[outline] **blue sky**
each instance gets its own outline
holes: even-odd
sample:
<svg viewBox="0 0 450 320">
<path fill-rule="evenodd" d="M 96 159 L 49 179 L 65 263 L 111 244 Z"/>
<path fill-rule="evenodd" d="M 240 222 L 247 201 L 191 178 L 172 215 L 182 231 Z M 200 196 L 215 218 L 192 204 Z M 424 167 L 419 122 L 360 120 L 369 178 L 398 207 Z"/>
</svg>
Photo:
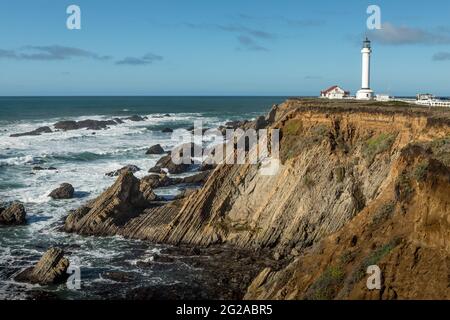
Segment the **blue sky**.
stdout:
<svg viewBox="0 0 450 320">
<path fill-rule="evenodd" d="M 381 7 L 383 29 L 370 33 L 374 41 L 373 50 L 372 88 L 377 92 L 398 95 L 413 95 L 421 91 L 450 96 L 450 2 L 446 0 L 412 1 L 399 0 L 379 1 L 347 0 L 343 1 L 261 0 L 139 0 L 132 1 L 79 0 L 0 0 L 0 95 L 317 95 L 321 89 L 337 83 L 353 93 L 360 87 L 360 43 L 366 31 L 367 8 L 371 3 Z M 66 25 L 66 9 L 71 3 L 81 7 L 81 30 L 67 30 Z"/>
</svg>

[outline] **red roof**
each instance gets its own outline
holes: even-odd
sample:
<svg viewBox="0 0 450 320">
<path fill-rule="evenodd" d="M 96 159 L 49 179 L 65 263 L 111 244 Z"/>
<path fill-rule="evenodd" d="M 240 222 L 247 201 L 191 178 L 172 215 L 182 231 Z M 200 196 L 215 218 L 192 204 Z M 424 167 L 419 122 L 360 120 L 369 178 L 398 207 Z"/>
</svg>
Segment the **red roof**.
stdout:
<svg viewBox="0 0 450 320">
<path fill-rule="evenodd" d="M 339 86 L 335 85 L 323 91 L 321 91 L 321 94 L 326 94 L 332 91 L 337 88 L 341 88 Z M 350 94 L 350 92 L 349 91 L 345 91 L 344 89 L 345 94 Z"/>
</svg>

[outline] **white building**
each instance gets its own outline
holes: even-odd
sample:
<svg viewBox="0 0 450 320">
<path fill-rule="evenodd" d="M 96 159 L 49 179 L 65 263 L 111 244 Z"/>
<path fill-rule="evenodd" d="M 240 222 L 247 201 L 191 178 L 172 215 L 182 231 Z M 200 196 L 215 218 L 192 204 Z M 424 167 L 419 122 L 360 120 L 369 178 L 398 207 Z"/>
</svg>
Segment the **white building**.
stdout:
<svg viewBox="0 0 450 320">
<path fill-rule="evenodd" d="M 385 101 L 390 101 L 394 99 L 395 98 L 387 94 L 377 94 L 375 99 L 378 101 L 387 102 Z"/>
<path fill-rule="evenodd" d="M 372 50 L 370 41 L 367 37 L 363 43 L 363 47 L 361 51 L 362 55 L 362 83 L 361 88 L 356 95 L 356 99 L 363 100 L 369 100 L 373 99 L 374 93 L 370 88 L 370 61 Z"/>
<path fill-rule="evenodd" d="M 437 99 L 431 94 L 418 94 L 415 103 L 419 105 L 425 106 L 436 107 L 450 107 L 450 101 L 448 100 Z"/>
<path fill-rule="evenodd" d="M 342 99 L 346 98 L 350 96 L 350 92 L 345 90 L 340 87 L 336 85 L 325 90 L 321 91 L 320 96 L 321 98 L 334 99 Z"/>
</svg>

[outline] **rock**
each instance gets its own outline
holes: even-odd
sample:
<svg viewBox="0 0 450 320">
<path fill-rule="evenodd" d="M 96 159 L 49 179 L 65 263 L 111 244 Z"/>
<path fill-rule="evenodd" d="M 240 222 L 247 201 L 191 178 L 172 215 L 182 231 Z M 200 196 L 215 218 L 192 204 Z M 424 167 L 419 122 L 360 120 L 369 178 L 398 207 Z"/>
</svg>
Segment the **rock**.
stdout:
<svg viewBox="0 0 450 320">
<path fill-rule="evenodd" d="M 144 120 L 148 119 L 147 117 L 143 117 L 138 115 L 135 115 L 125 118 L 125 120 L 128 120 L 136 122 L 144 121 Z"/>
<path fill-rule="evenodd" d="M 158 161 L 154 167 L 149 170 L 150 173 L 162 173 L 165 171 L 162 169 L 167 169 L 169 173 L 173 174 L 177 174 L 185 172 L 189 170 L 190 166 L 190 164 L 186 164 L 182 163 L 180 164 L 176 164 L 172 161 L 172 157 L 171 155 L 168 155 L 164 156 Z"/>
<path fill-rule="evenodd" d="M 161 130 L 161 132 L 166 133 L 172 133 L 174 130 L 170 128 L 165 128 Z"/>
<path fill-rule="evenodd" d="M 215 164 L 211 164 L 204 162 L 203 162 L 199 169 L 199 171 L 207 171 L 215 169 L 217 165 Z"/>
<path fill-rule="evenodd" d="M 124 283 L 125 282 L 130 282 L 136 279 L 135 278 L 135 277 L 129 273 L 123 272 L 113 271 L 115 272 L 106 272 L 102 274 L 103 279 L 104 278 L 118 282 Z"/>
<path fill-rule="evenodd" d="M 23 133 L 14 134 L 10 135 L 10 137 L 14 137 L 29 136 L 37 136 L 42 134 L 43 133 L 52 133 L 51 127 L 45 126 L 32 131 Z"/>
<path fill-rule="evenodd" d="M 141 170 L 140 168 L 134 165 L 128 165 L 124 167 L 121 167 L 123 168 L 104 174 L 107 176 L 113 177 L 118 176 L 124 172 L 128 172 L 135 173 Z"/>
<path fill-rule="evenodd" d="M 64 183 L 50 193 L 49 196 L 50 197 L 54 199 L 69 199 L 73 198 L 74 194 L 74 189 L 72 185 L 67 183 Z"/>
<path fill-rule="evenodd" d="M 265 117 L 263 116 L 259 116 L 255 121 L 255 130 L 257 130 L 264 129 L 268 124 Z"/>
<path fill-rule="evenodd" d="M 54 126 L 56 129 L 68 131 L 69 130 L 75 130 L 79 129 L 79 128 L 76 121 L 60 121 L 55 124 L 54 125 Z"/>
<path fill-rule="evenodd" d="M 167 113 L 163 115 L 165 116 L 163 117 L 170 117 L 171 115 Z"/>
<path fill-rule="evenodd" d="M 149 148 L 146 152 L 146 154 L 152 155 L 157 154 L 161 154 L 165 153 L 164 149 L 162 148 L 160 144 L 156 144 Z"/>
<path fill-rule="evenodd" d="M 150 206 L 152 200 L 156 199 L 156 195 L 151 190 L 141 191 L 141 182 L 129 171 L 124 171 L 117 179 L 115 183 L 98 197 L 81 208 L 70 213 L 65 222 L 64 229 L 68 232 L 76 232 L 89 235 L 104 235 L 109 234 L 118 228 Z"/>
<path fill-rule="evenodd" d="M 8 208 L 0 208 L 0 224 L 3 225 L 20 225 L 25 224 L 26 220 L 26 213 L 25 209 L 23 205 L 17 202 L 12 203 Z"/>
<path fill-rule="evenodd" d="M 181 181 L 181 183 L 192 184 L 202 183 L 206 181 L 209 176 L 211 172 L 212 171 L 203 171 L 194 175 L 182 178 Z"/>
<path fill-rule="evenodd" d="M 54 127 L 57 129 L 66 131 L 73 130 L 83 129 L 94 130 L 98 130 L 107 129 L 109 125 L 118 125 L 116 124 L 118 123 L 113 120 L 96 120 L 86 119 L 88 120 L 76 121 L 60 121 L 54 124 Z"/>
<path fill-rule="evenodd" d="M 196 188 L 188 188 L 184 190 L 177 195 L 176 195 L 175 199 L 182 199 L 188 197 L 193 194 L 199 189 Z"/>
<path fill-rule="evenodd" d="M 15 280 L 19 282 L 27 282 L 35 284 L 46 285 L 56 284 L 63 283 L 68 277 L 67 270 L 69 266 L 69 260 L 64 257 L 64 250 L 57 248 L 51 248 L 46 252 L 35 266 L 27 269 L 23 271 L 15 277 Z"/>
<path fill-rule="evenodd" d="M 167 186 L 171 184 L 171 179 L 167 177 L 168 176 L 164 173 L 160 174 L 152 174 L 142 178 L 141 181 L 141 190 L 143 191 L 149 189 L 147 188 L 155 189 L 159 187 L 163 187 Z"/>
<path fill-rule="evenodd" d="M 49 167 L 47 168 L 39 166 L 35 166 L 31 169 L 34 171 L 45 171 L 43 170 L 54 171 L 58 169 L 54 167 Z"/>
<path fill-rule="evenodd" d="M 122 119 L 118 118 L 114 118 L 113 120 L 118 124 L 123 124 L 124 122 Z"/>
</svg>

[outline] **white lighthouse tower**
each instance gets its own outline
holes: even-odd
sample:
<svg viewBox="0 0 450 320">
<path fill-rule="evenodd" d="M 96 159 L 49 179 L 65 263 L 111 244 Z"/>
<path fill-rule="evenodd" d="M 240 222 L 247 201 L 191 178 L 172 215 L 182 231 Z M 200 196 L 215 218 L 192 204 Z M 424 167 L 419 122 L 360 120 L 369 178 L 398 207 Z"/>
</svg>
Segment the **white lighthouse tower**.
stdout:
<svg viewBox="0 0 450 320">
<path fill-rule="evenodd" d="M 361 51 L 362 55 L 362 83 L 361 88 L 356 95 L 356 99 L 361 100 L 369 100 L 373 99 L 374 93 L 370 88 L 370 59 L 372 51 L 370 41 L 367 37 L 363 43 L 363 47 Z"/>
</svg>

